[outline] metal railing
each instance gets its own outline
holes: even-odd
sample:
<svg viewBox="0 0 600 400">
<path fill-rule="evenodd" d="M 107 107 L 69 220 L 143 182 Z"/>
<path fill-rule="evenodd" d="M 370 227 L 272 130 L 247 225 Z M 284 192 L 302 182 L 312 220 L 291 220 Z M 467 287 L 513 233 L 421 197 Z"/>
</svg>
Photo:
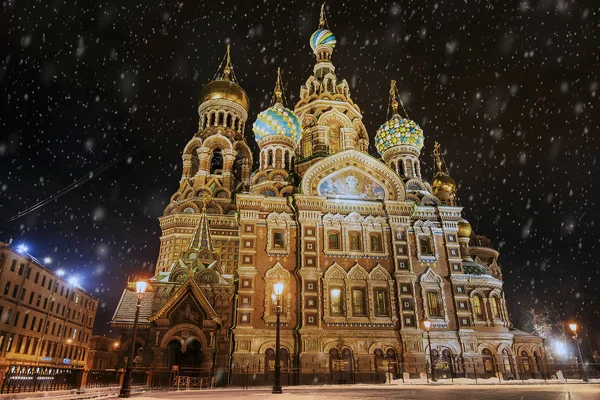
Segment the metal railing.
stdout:
<svg viewBox="0 0 600 400">
<path fill-rule="evenodd" d="M 36 366 L 13 365 L 8 367 L 4 374 L 0 388 L 0 394 L 9 393 L 35 392 L 42 391 L 50 391 L 74 389 L 76 384 L 76 370 L 68 368 L 63 368 Z"/>
<path fill-rule="evenodd" d="M 544 363 L 510 359 L 490 358 L 479 361 L 467 362 L 447 361 L 441 360 L 434 364 L 434 372 L 428 362 L 402 362 L 390 361 L 382 366 L 361 368 L 361 363 L 351 360 L 347 363 L 332 364 L 335 368 L 323 367 L 319 369 L 306 367 L 281 369 L 281 385 L 286 386 L 298 385 L 391 384 L 431 383 L 434 376 L 438 383 L 450 384 L 455 383 L 485 383 L 526 382 L 533 379 L 548 381 L 582 381 L 581 363 Z M 210 369 L 197 367 L 159 368 L 136 368 L 131 375 L 133 389 L 170 390 L 198 390 L 227 385 L 227 375 L 229 379 L 228 385 L 241 388 L 256 387 L 267 387 L 273 385 L 273 372 L 270 368 L 265 369 L 263 363 L 262 368 L 254 366 L 236 367 L 230 371 L 218 370 L 215 377 Z M 77 390 L 118 387 L 122 384 L 123 370 L 87 370 L 70 368 L 12 365 L 5 370 L 0 387 L 0 394 L 78 389 Z M 585 364 L 585 373 L 589 379 L 600 379 L 600 364 Z"/>
</svg>

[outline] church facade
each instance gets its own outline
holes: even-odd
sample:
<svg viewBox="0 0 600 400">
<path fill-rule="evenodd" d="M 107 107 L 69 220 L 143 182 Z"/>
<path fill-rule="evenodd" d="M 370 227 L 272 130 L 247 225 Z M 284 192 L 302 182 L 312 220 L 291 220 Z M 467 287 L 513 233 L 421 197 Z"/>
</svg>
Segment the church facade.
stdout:
<svg viewBox="0 0 600 400">
<path fill-rule="evenodd" d="M 542 339 L 513 329 L 507 312 L 499 256 L 486 237 L 475 235 L 456 200 L 456 184 L 444 168 L 439 143 L 432 147 L 437 173 L 429 183 L 421 175 L 421 156 L 426 138 L 420 126 L 399 111 L 398 92 L 392 80 L 389 98 L 391 115 L 374 134 L 377 157 L 368 154 L 370 141 L 359 106 L 353 101 L 347 81 L 338 77 L 332 58 L 336 42 L 322 11 L 319 29 L 309 38 L 317 63 L 300 91 L 300 99 L 292 109 L 286 107 L 279 70 L 271 107 L 259 114 L 252 127 L 259 149 L 257 163 L 244 135 L 250 99 L 235 78 L 228 50 L 216 77 L 200 91 L 198 131 L 183 150 L 183 170 L 179 187 L 159 219 L 162 232 L 155 274 L 149 281 L 149 291 L 143 295 L 136 347 L 140 348 L 135 366 L 159 368 L 190 365 L 203 369 L 220 384 L 234 383 L 241 373 L 263 376 L 265 382 L 273 371 L 276 321 L 273 284 L 283 283 L 281 322 L 281 361 L 287 383 L 377 381 L 377 370 L 416 377 L 431 358 L 439 376 L 502 375 L 506 378 L 531 377 L 543 372 L 540 366 L 545 358 Z M 122 332 L 121 360 L 130 347 L 136 294 L 125 289 L 111 323 Z M 425 320 L 430 321 L 431 349 L 423 325 Z"/>
</svg>

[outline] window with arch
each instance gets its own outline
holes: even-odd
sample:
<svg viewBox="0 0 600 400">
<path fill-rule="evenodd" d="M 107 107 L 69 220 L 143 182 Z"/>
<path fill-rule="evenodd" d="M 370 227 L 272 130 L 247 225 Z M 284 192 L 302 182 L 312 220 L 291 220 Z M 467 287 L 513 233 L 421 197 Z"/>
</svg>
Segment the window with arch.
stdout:
<svg viewBox="0 0 600 400">
<path fill-rule="evenodd" d="M 488 348 L 484 348 L 482 351 L 482 357 L 484 366 L 484 370 L 486 373 L 490 373 L 494 372 L 494 362 L 492 352 Z"/>
<path fill-rule="evenodd" d="M 376 316 L 389 316 L 388 308 L 387 289 L 375 289 L 374 292 L 375 308 L 375 312 Z"/>
<path fill-rule="evenodd" d="M 507 349 L 503 349 L 502 351 L 502 355 L 504 371 L 510 373 L 512 373 L 512 366 L 511 362 L 510 355 Z"/>
<path fill-rule="evenodd" d="M 352 288 L 352 312 L 353 316 L 366 316 L 366 307 L 365 290 L 361 288 Z"/>
<path fill-rule="evenodd" d="M 483 311 L 481 298 L 478 294 L 473 297 L 473 309 L 475 316 L 479 319 L 483 319 Z"/>
<path fill-rule="evenodd" d="M 330 290 L 330 311 L 332 315 L 337 316 L 343 315 L 343 289 L 340 287 L 331 287 Z"/>
<path fill-rule="evenodd" d="M 217 174 L 222 173 L 223 165 L 223 158 L 222 151 L 220 148 L 216 148 L 213 150 L 213 154 L 211 159 L 210 168 L 210 174 Z"/>
<path fill-rule="evenodd" d="M 381 234 L 371 234 L 370 237 L 371 247 L 371 251 L 374 252 L 381 252 L 383 251 L 382 246 Z"/>
<path fill-rule="evenodd" d="M 433 317 L 441 317 L 441 312 L 438 293 L 433 291 L 429 291 L 431 292 L 427 292 L 427 300 L 429 315 Z"/>
<path fill-rule="evenodd" d="M 285 235 L 283 231 L 275 231 L 273 234 L 273 248 L 278 249 L 284 248 L 285 244 Z"/>
<path fill-rule="evenodd" d="M 361 251 L 362 249 L 362 245 L 361 240 L 360 233 L 356 232 L 351 232 L 349 235 L 350 250 L 353 251 Z"/>
<path fill-rule="evenodd" d="M 492 311 L 494 316 L 499 318 L 500 316 L 500 309 L 498 299 L 496 296 L 492 296 L 491 299 L 491 303 Z"/>
<path fill-rule="evenodd" d="M 339 250 L 341 249 L 339 237 L 339 232 L 330 232 L 328 235 L 328 248 L 331 250 Z"/>
<path fill-rule="evenodd" d="M 422 255 L 433 255 L 433 252 L 430 238 L 426 236 L 421 236 L 419 239 L 420 251 Z"/>
<path fill-rule="evenodd" d="M 521 353 L 521 361 L 522 367 L 524 372 L 528 372 L 529 373 L 531 369 L 530 366 L 529 356 L 527 352 L 528 351 L 523 350 Z"/>
<path fill-rule="evenodd" d="M 405 175 L 404 160 L 399 160 L 397 165 L 398 165 L 397 171 L 400 176 L 404 176 Z"/>
</svg>

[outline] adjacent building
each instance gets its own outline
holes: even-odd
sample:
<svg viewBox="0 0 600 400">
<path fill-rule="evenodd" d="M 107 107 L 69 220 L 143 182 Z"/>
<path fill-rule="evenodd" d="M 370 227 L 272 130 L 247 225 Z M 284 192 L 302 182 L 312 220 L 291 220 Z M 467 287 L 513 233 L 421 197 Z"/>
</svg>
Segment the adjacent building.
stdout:
<svg viewBox="0 0 600 400">
<path fill-rule="evenodd" d="M 431 355 L 439 375 L 502 374 L 506 377 L 529 377 L 539 373 L 544 353 L 541 338 L 513 329 L 507 311 L 498 252 L 486 237 L 475 235 L 465 217 L 468 212 L 457 202 L 456 184 L 444 166 L 439 143 L 432 146 L 436 172 L 431 183 L 420 173 L 426 134 L 401 106 L 394 80 L 383 102 L 390 104 L 389 114 L 375 133 L 369 136 L 347 81 L 340 77 L 332 60 L 336 42 L 322 12 L 319 28 L 309 39 L 316 61 L 293 110 L 286 105 L 278 72 L 271 107 L 259 114 L 252 127 L 260 152 L 252 154 L 245 135 L 250 100 L 233 73 L 229 48 L 215 79 L 200 91 L 198 131 L 183 150 L 183 168 L 179 186 L 159 220 L 162 232 L 155 274 L 149 281 L 151 290 L 142 296 L 140 330 L 135 342 L 142 365 L 156 368 L 191 365 L 205 370 L 221 383 L 230 382 L 245 371 L 267 377 L 272 371 L 275 355 L 274 283 L 283 282 L 281 359 L 285 378 L 295 382 L 370 381 L 378 370 L 418 374 Z M 137 298 L 131 288 L 124 291 L 111 324 L 122 331 L 122 359 L 132 344 L 131 334 Z M 423 321 L 431 321 L 431 350 L 427 344 Z M 368 153 L 372 138 L 378 154 Z M 252 171 L 256 155 L 258 168 Z"/>
<path fill-rule="evenodd" d="M 77 285 L 68 282 L 61 275 L 30 255 L 19 251 L 10 244 L 0 242 L 0 368 L 17 364 L 26 365 L 84 367 L 88 356 L 91 337 L 97 310 L 98 300 Z"/>
</svg>

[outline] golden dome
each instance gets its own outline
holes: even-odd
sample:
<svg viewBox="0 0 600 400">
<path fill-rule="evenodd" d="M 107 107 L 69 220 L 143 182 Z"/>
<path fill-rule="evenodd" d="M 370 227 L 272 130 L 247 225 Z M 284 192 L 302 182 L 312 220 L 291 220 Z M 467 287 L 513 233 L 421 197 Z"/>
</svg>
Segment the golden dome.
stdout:
<svg viewBox="0 0 600 400">
<path fill-rule="evenodd" d="M 470 237 L 472 232 L 472 228 L 469 222 L 464 219 L 461 219 L 458 223 L 458 237 Z"/>
<path fill-rule="evenodd" d="M 438 194 L 456 194 L 456 184 L 455 180 L 448 175 L 441 171 L 439 171 L 434 178 L 432 182 L 432 190 L 434 195 L 438 196 Z"/>
<path fill-rule="evenodd" d="M 226 99 L 234 102 L 242 106 L 247 112 L 249 109 L 249 98 L 243 88 L 236 83 L 227 79 L 218 79 L 210 82 L 202 88 L 199 98 L 199 102 L 200 104 L 206 101 L 214 99 Z"/>
</svg>

